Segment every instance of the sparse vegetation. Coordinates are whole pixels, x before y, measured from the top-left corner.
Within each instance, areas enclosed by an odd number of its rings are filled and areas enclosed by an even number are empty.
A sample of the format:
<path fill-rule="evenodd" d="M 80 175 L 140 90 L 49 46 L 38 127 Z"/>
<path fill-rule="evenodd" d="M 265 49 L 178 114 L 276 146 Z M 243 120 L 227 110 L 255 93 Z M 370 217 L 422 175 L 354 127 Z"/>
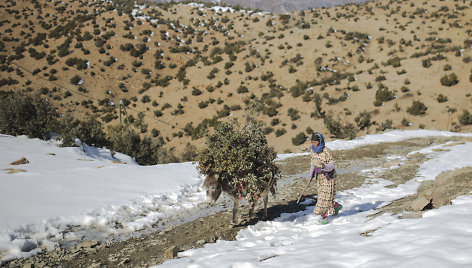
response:
<path fill-rule="evenodd" d="M 174 148 L 179 156 L 187 143 L 182 140 L 186 135 L 199 140 L 198 129 L 213 129 L 220 120 L 226 120 L 256 106 L 262 120 L 271 127 L 264 127 L 262 132 L 277 149 L 290 151 L 293 145 L 278 141 L 292 138 L 314 120 L 323 120 L 327 131 L 334 137 L 348 138 L 372 131 L 372 125 L 379 131 L 395 127 L 406 128 L 410 126 L 439 129 L 444 127 L 444 114 L 436 112 L 447 104 L 460 111 L 470 107 L 472 74 L 462 70 L 472 59 L 469 48 L 472 43 L 469 21 L 471 9 L 459 3 L 448 3 L 435 0 L 420 7 L 408 0 L 408 4 L 367 2 L 359 5 L 289 12 L 272 16 L 211 11 L 208 4 L 198 10 L 183 3 L 177 8 L 176 3 L 148 4 L 136 14 L 132 13 L 135 3 L 107 2 L 79 2 L 67 0 L 34 2 L 25 9 L 23 4 L 6 1 L 6 11 L 1 21 L 0 56 L 0 100 L 7 100 L 15 92 L 31 93 L 37 91 L 61 114 L 88 119 L 93 115 L 100 124 L 113 126 L 119 122 L 119 102 L 127 108 L 127 115 L 122 111 L 121 118 L 129 121 L 140 138 L 144 139 L 148 130 L 156 129 L 149 138 L 162 139 L 160 147 Z M 462 124 L 468 113 L 451 122 L 453 131 L 471 131 L 471 124 Z M 356 33 L 350 26 L 353 22 L 372 23 L 379 25 Z M 195 127 L 179 129 L 180 122 L 195 122 Z M 316 27 L 329 20 L 328 28 Z M 174 158 L 169 154 L 156 161 Z M 88 128 L 78 123 L 73 128 Z M 139 128 L 133 125 L 141 120 Z M 140 112 L 147 116 L 138 118 Z M 413 98 L 422 98 L 416 103 Z M 207 119 L 201 120 L 203 113 Z"/>
<path fill-rule="evenodd" d="M 427 108 L 425 104 L 419 101 L 416 101 L 415 99 L 410 107 L 407 108 L 407 112 L 412 115 L 422 115 L 426 113 Z"/>
<path fill-rule="evenodd" d="M 457 75 L 454 73 L 452 73 L 448 75 L 449 74 L 447 74 L 440 78 L 441 85 L 449 87 L 453 86 L 459 83 L 459 81 Z"/>

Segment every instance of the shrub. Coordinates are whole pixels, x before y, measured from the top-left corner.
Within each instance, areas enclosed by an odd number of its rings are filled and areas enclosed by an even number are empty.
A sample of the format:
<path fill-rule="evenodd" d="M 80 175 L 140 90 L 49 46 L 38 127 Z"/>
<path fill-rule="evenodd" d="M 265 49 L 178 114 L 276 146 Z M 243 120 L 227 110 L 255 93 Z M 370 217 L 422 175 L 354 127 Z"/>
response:
<path fill-rule="evenodd" d="M 377 76 L 375 79 L 376 82 L 380 82 L 386 80 L 386 77 L 383 75 L 379 75 L 381 76 Z"/>
<path fill-rule="evenodd" d="M 449 101 L 448 100 L 447 96 L 445 96 L 441 94 L 439 94 L 437 98 L 436 98 L 439 103 L 445 102 Z"/>
<path fill-rule="evenodd" d="M 55 109 L 48 100 L 41 98 L 39 92 L 32 96 L 19 92 L 10 95 L 0 100 L 0 122 L 0 132 L 5 134 L 14 135 L 26 135 L 31 138 L 49 139 L 49 132 L 57 131 L 58 123 L 58 114 Z"/>
<path fill-rule="evenodd" d="M 270 124 L 271 126 L 275 126 L 279 124 L 280 122 L 281 121 L 277 118 L 275 118 L 271 120 Z"/>
<path fill-rule="evenodd" d="M 84 121 L 73 120 L 68 114 L 62 118 L 61 123 L 61 129 L 62 133 L 61 137 L 63 146 L 75 146 L 75 138 L 79 138 L 83 143 L 100 147 L 108 146 L 110 143 L 107 138 L 105 133 L 101 122 L 97 120 L 97 116 L 93 116 Z"/>
<path fill-rule="evenodd" d="M 440 79 L 441 85 L 449 87 L 455 85 L 459 83 L 457 76 L 455 73 L 452 73 L 448 75 L 446 74 Z"/>
<path fill-rule="evenodd" d="M 263 112 L 263 114 L 268 115 L 270 117 L 272 117 L 278 114 L 277 108 L 273 106 L 264 106 L 262 110 Z"/>
<path fill-rule="evenodd" d="M 242 85 L 240 85 L 237 89 L 237 93 L 241 94 L 249 92 L 248 88 Z"/>
<path fill-rule="evenodd" d="M 203 101 L 198 104 L 198 105 L 200 109 L 203 109 L 207 107 L 208 106 L 208 102 L 207 101 Z"/>
<path fill-rule="evenodd" d="M 351 123 L 342 123 L 339 117 L 336 121 L 331 115 L 326 115 L 323 119 L 323 121 L 328 130 L 333 137 L 342 139 L 346 138 L 351 139 L 355 138 L 356 132 L 355 128 L 354 127 Z"/>
<path fill-rule="evenodd" d="M 292 139 L 292 144 L 296 146 L 298 146 L 302 144 L 307 140 L 307 135 L 303 132 L 301 132 L 298 134 L 293 138 Z"/>
<path fill-rule="evenodd" d="M 151 100 L 150 96 L 146 95 L 143 95 L 141 101 L 142 103 L 146 103 L 151 102 Z"/>
<path fill-rule="evenodd" d="M 371 119 L 371 114 L 368 112 L 364 112 L 366 111 L 362 112 L 355 118 L 355 122 L 356 122 L 358 127 L 362 130 L 369 127 L 372 124 Z"/>
<path fill-rule="evenodd" d="M 425 104 L 419 101 L 413 101 L 412 105 L 406 109 L 409 114 L 416 115 L 421 115 L 426 113 L 427 108 Z"/>
<path fill-rule="evenodd" d="M 193 96 L 197 96 L 202 94 L 203 92 L 197 88 L 195 87 L 193 87 L 192 94 Z"/>
<path fill-rule="evenodd" d="M 293 122 L 294 121 L 295 121 L 300 118 L 299 111 L 295 109 L 291 108 L 288 109 L 288 114 Z"/>
<path fill-rule="evenodd" d="M 388 90 L 387 88 L 383 89 L 378 89 L 376 92 L 376 101 L 383 102 L 389 101 L 395 98 L 395 96 L 393 92 Z"/>
<path fill-rule="evenodd" d="M 282 128 L 283 129 L 277 129 L 275 132 L 276 137 L 279 137 L 285 134 L 286 132 L 286 130 Z"/>
<path fill-rule="evenodd" d="M 141 165 L 152 165 L 160 163 L 178 162 L 178 158 L 174 155 L 172 151 L 168 151 L 163 148 L 162 147 L 164 143 L 163 138 L 153 139 L 148 136 L 141 137 L 134 129 L 129 126 L 122 124 L 114 126 L 109 126 L 107 130 L 108 136 L 111 142 L 111 149 L 131 156 Z"/>
<path fill-rule="evenodd" d="M 432 64 L 432 63 L 430 58 L 422 60 L 422 65 L 424 68 L 428 68 L 433 65 Z"/>
<path fill-rule="evenodd" d="M 376 129 L 377 132 L 382 131 L 384 131 L 388 129 L 392 129 L 393 121 L 389 119 L 388 119 L 384 122 L 377 128 Z"/>
<path fill-rule="evenodd" d="M 472 116 L 469 112 L 468 110 L 463 110 L 463 112 L 459 117 L 459 121 L 461 125 L 472 125 Z"/>
<path fill-rule="evenodd" d="M 263 130 L 263 134 L 266 135 L 267 135 L 273 132 L 274 131 L 272 127 L 265 127 Z"/>
<path fill-rule="evenodd" d="M 76 75 L 72 77 L 70 81 L 72 83 L 70 84 L 77 85 L 81 84 L 82 80 L 80 76 L 78 75 Z"/>
<path fill-rule="evenodd" d="M 404 126 L 405 127 L 410 126 L 410 123 L 408 119 L 404 118 L 403 118 L 401 123 L 403 127 Z"/>

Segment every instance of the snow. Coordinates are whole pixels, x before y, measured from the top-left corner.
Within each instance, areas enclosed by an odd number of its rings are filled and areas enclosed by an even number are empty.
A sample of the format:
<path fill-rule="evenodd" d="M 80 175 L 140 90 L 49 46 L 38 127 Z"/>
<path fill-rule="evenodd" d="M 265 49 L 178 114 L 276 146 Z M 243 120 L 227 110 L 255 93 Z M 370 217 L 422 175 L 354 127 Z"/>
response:
<path fill-rule="evenodd" d="M 0 160 L 4 168 L 15 168 L 28 170 L 22 173 L 10 174 L 0 169 L 0 256 L 5 253 L 5 259 L 13 257 L 26 257 L 37 252 L 29 252 L 30 247 L 36 248 L 49 243 L 59 241 L 67 234 L 71 239 L 77 236 L 64 230 L 73 225 L 85 229 L 92 227 L 98 227 L 110 234 L 116 233 L 115 221 L 122 223 L 125 232 L 130 232 L 148 227 L 160 219 L 204 201 L 205 197 L 201 187 L 202 179 L 192 162 L 185 163 L 150 166 L 140 166 L 130 157 L 117 153 L 112 157 L 109 150 L 90 147 L 84 144 L 80 147 L 60 148 L 51 142 L 4 135 L 0 135 L 0 142 L 2 149 Z M 26 156 L 30 163 L 26 165 L 12 166 L 7 164 Z M 22 247 L 26 241 L 35 246 Z"/>
<path fill-rule="evenodd" d="M 283 215 L 272 221 L 260 222 L 239 232 L 236 241 L 218 241 L 203 248 L 184 251 L 179 253 L 182 258 L 165 262 L 163 267 L 294 267 L 328 266 L 332 267 L 425 266 L 437 267 L 441 266 L 472 267 L 472 195 L 456 197 L 452 205 L 429 211 L 421 219 L 398 219 L 397 215 L 386 214 L 373 218 L 368 216 L 376 213 L 378 208 L 398 199 L 415 193 L 422 180 L 433 180 L 442 172 L 472 165 L 470 154 L 472 142 L 451 143 L 423 148 L 417 152 L 427 155 L 428 160 L 421 165 L 415 177 L 404 184 L 393 187 L 388 178 L 382 178 L 383 167 L 362 170 L 369 177 L 361 187 L 337 193 L 337 199 L 344 207 L 339 216 L 330 216 L 330 225 L 319 225 L 320 218 L 312 213 L 313 206 L 309 206 L 305 211 Z M 116 153 L 113 157 L 109 150 L 78 143 L 80 147 L 57 147 L 56 142 L 0 135 L 0 145 L 2 149 L 0 177 L 0 263 L 11 258 L 28 257 L 41 251 L 41 246 L 51 250 L 62 241 L 80 241 L 94 228 L 105 235 L 121 235 L 148 228 L 158 221 L 205 203 L 205 195 L 202 187 L 203 177 L 199 175 L 194 162 L 139 167 L 131 157 Z M 443 131 L 422 130 L 404 131 L 397 130 L 378 134 L 369 135 L 353 140 L 337 140 L 326 143 L 331 150 L 351 149 L 361 146 L 386 142 L 396 142 L 411 138 L 432 136 L 455 137 L 472 137 L 472 133 L 455 133 Z M 15 166 L 7 164 L 26 156 L 30 164 Z M 23 169 L 27 171 L 8 175 L 6 168 Z M 279 160 L 301 154 L 286 154 L 277 156 Z M 396 156 L 401 166 L 406 160 L 406 156 Z M 359 234 L 375 229 L 368 237 Z M 116 221 L 123 225 L 122 229 L 115 228 Z M 315 202 L 308 199 L 308 204 Z"/>
<path fill-rule="evenodd" d="M 343 209 L 338 216 L 329 216 L 330 222 L 327 226 L 319 223 L 321 218 L 312 213 L 314 206 L 309 206 L 305 211 L 283 215 L 273 221 L 260 222 L 239 232 L 236 241 L 218 241 L 203 248 L 189 250 L 179 253 L 179 259 L 167 261 L 161 267 L 312 267 L 316 266 L 327 267 L 472 267 L 472 195 L 459 196 L 453 201 L 453 205 L 425 212 L 422 219 L 401 219 L 391 214 L 385 214 L 373 218 L 368 216 L 375 214 L 378 208 L 398 199 L 415 193 L 421 181 L 432 180 L 443 171 L 472 165 L 472 159 L 469 152 L 472 148 L 472 142 L 456 145 L 450 144 L 435 146 L 419 151 L 427 154 L 430 159 L 422 164 L 416 177 L 406 183 L 393 188 L 389 187 L 392 183 L 385 179 L 377 176 L 384 168 L 376 168 L 364 171 L 371 177 L 361 187 L 337 193 L 337 201 L 343 205 Z M 439 148 L 448 148 L 449 151 L 434 151 Z M 388 139 L 389 135 L 382 134 L 376 138 L 384 137 Z M 367 237 L 360 234 L 371 232 Z"/>

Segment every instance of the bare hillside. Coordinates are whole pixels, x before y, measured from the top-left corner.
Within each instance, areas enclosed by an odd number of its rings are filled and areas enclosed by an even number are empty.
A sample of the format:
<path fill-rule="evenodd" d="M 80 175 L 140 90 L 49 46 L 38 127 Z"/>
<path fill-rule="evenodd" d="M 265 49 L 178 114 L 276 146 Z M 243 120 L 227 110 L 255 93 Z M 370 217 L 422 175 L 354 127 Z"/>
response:
<path fill-rule="evenodd" d="M 28 93 L 39 92 L 60 110 L 82 120 L 94 116 L 106 125 L 115 126 L 126 119 L 143 134 L 162 139 L 166 147 L 174 150 L 178 156 L 193 146 L 202 146 L 201 130 L 210 129 L 219 121 L 234 116 L 242 118 L 248 108 L 259 111 L 258 118 L 266 123 L 265 132 L 270 143 L 279 153 L 304 151 L 307 147 L 306 137 L 315 130 L 327 133 L 328 138 L 348 138 L 390 129 L 423 128 L 466 132 L 472 130 L 472 71 L 470 63 L 472 59 L 472 7 L 470 2 L 433 0 L 422 3 L 413 0 L 368 2 L 321 9 L 313 9 L 282 14 L 260 13 L 242 9 L 237 10 L 200 4 L 149 4 L 136 7 L 120 2 L 84 1 L 8 0 L 0 4 L 0 97 L 5 98 L 13 91 Z"/>

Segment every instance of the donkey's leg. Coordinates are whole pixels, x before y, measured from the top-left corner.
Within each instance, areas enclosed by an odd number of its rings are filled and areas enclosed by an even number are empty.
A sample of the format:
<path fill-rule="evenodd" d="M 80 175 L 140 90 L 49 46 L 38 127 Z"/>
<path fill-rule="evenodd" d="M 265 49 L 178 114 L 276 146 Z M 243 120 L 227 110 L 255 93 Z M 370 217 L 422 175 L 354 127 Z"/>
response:
<path fill-rule="evenodd" d="M 269 190 L 266 189 L 263 193 L 264 210 L 264 214 L 263 215 L 265 219 L 267 216 L 267 210 L 268 198 Z"/>
<path fill-rule="evenodd" d="M 239 217 L 238 213 L 239 211 L 240 199 L 238 197 L 234 197 L 234 201 L 233 212 L 232 224 L 236 224 L 239 223 Z"/>
<path fill-rule="evenodd" d="M 256 200 L 252 200 L 249 202 L 250 206 L 249 213 L 249 217 L 253 217 L 254 215 L 255 205 L 256 207 L 257 202 Z"/>

